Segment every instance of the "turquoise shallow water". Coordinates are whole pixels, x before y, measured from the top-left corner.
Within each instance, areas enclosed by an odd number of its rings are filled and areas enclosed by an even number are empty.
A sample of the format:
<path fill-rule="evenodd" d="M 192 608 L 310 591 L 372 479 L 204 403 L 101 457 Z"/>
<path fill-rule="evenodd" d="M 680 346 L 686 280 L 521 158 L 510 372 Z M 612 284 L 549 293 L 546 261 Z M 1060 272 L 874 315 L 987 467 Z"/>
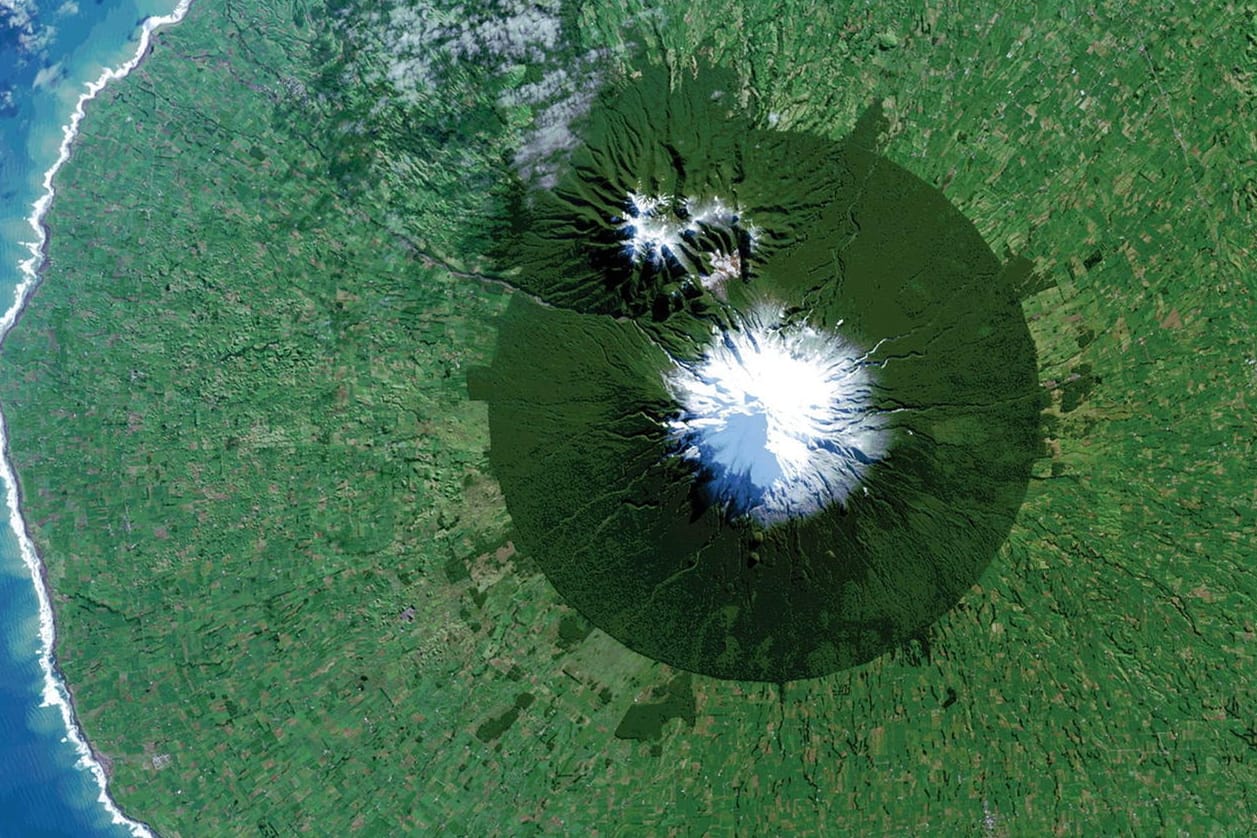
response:
<path fill-rule="evenodd" d="M 0 5 L 0 311 L 9 308 L 21 276 L 17 265 L 29 254 L 23 243 L 34 237 L 27 221 L 33 203 L 42 192 L 42 175 L 57 158 L 62 129 L 86 83 L 97 78 L 103 69 L 121 64 L 135 53 L 140 21 L 149 16 L 169 13 L 175 2 L 153 0 L 1 0 Z M 114 824 L 98 800 L 99 790 L 91 773 L 76 766 L 80 758 L 68 741 L 61 715 L 55 707 L 42 707 L 43 676 L 39 664 L 38 602 L 30 575 L 21 559 L 5 507 L 0 504 L 0 838 L 52 836 L 123 836 L 131 832 Z"/>

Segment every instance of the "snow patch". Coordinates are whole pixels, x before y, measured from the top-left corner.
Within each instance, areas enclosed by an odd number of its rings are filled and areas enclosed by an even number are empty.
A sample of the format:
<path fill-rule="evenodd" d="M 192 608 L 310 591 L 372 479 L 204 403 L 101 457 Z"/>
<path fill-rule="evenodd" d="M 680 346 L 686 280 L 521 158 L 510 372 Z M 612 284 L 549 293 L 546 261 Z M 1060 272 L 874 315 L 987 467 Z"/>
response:
<path fill-rule="evenodd" d="M 736 515 L 747 515 L 765 526 L 807 516 L 846 499 L 859 487 L 870 466 L 887 454 L 890 435 L 883 416 L 873 406 L 875 386 L 866 354 L 835 333 L 784 320 L 780 308 L 762 306 L 740 318 L 732 329 L 716 329 L 703 356 L 695 362 L 678 362 L 665 375 L 665 383 L 681 408 L 678 416 L 666 423 L 680 456 L 700 467 L 712 499 Z"/>

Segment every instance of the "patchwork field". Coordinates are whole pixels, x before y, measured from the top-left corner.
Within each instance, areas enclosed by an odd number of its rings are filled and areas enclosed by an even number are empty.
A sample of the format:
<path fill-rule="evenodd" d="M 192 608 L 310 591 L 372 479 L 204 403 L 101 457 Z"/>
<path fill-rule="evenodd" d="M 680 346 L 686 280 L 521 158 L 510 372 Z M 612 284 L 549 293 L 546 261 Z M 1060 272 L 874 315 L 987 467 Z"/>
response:
<path fill-rule="evenodd" d="M 59 179 L 45 280 L 0 353 L 0 393 L 27 512 L 56 596 L 61 662 L 87 733 L 112 765 L 112 790 L 126 810 L 166 835 L 443 834 L 1240 834 L 1257 829 L 1257 430 L 1257 281 L 1253 249 L 1257 194 L 1257 10 L 1237 4 L 1052 4 L 1052 9 L 1008 11 L 999 4 L 553 3 L 324 5 L 196 0 L 186 22 L 161 35 L 147 63 L 92 104 L 78 147 Z M 652 662 L 591 625 L 557 593 L 520 541 L 491 468 L 488 406 L 469 397 L 467 372 L 493 362 L 500 319 L 522 296 L 498 252 L 519 177 L 547 185 L 596 89 L 649 66 L 691 73 L 700 59 L 731 69 L 765 127 L 842 139 L 878 108 L 880 153 L 947 196 L 1002 261 L 1020 265 L 1021 306 L 1038 353 L 1042 448 L 1008 541 L 964 598 L 919 637 L 862 666 L 783 685 L 717 680 Z"/>

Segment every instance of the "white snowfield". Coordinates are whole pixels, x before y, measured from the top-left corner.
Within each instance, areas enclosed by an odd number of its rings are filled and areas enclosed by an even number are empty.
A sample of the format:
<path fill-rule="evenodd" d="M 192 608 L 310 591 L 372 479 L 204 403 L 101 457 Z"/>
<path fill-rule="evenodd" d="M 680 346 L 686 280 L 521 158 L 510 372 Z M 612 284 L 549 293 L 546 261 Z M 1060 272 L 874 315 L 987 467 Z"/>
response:
<path fill-rule="evenodd" d="M 867 356 L 841 337 L 802 323 L 784 323 L 780 308 L 764 305 L 744 316 L 731 330 L 716 329 L 702 358 L 692 363 L 677 362 L 664 381 L 681 408 L 680 416 L 667 424 L 684 457 L 700 465 L 710 477 L 710 489 L 716 501 L 767 526 L 813 514 L 830 505 L 844 502 L 860 485 L 870 465 L 887 454 L 889 435 L 884 416 L 872 408 L 874 387 Z"/>

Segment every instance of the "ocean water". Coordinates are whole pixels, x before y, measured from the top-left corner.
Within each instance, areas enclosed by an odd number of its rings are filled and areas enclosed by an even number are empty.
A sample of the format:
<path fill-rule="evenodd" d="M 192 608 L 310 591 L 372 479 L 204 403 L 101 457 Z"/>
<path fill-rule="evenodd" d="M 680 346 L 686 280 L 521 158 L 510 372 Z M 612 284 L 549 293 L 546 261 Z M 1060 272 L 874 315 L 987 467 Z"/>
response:
<path fill-rule="evenodd" d="M 143 19 L 170 14 L 176 3 L 167 0 L 0 0 L 0 312 L 9 311 L 26 278 L 20 265 L 32 256 L 28 243 L 36 238 L 30 223 L 34 203 L 44 194 L 44 174 L 59 159 L 65 126 L 91 82 L 99 80 L 106 69 L 119 67 L 134 57 L 141 42 Z M 41 662 L 44 640 L 41 636 L 40 599 L 13 526 L 9 503 L 0 505 L 0 838 L 58 836 L 122 836 L 145 833 L 140 824 L 128 823 L 106 805 L 97 774 L 83 757 L 77 734 L 67 726 L 57 689 L 50 689 Z M 87 120 L 91 118 L 91 102 L 84 103 Z"/>

